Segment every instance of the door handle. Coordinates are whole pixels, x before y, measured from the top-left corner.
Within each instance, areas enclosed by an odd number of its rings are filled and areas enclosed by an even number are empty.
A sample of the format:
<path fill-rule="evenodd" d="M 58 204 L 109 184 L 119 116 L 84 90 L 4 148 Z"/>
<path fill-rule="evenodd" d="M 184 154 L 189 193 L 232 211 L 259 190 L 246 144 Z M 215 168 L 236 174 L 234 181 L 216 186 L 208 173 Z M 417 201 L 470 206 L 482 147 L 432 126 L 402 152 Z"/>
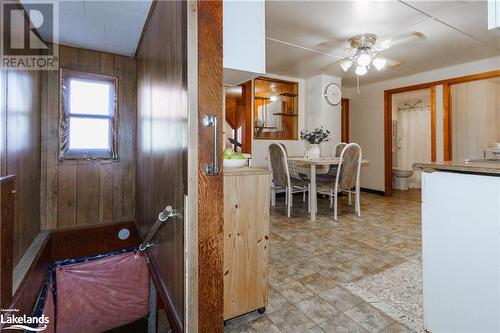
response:
<path fill-rule="evenodd" d="M 212 114 L 206 114 L 203 119 L 203 123 L 205 127 L 213 127 L 213 153 L 212 162 L 207 162 L 204 166 L 205 174 L 208 176 L 214 176 L 219 174 L 218 151 L 218 142 L 217 138 L 218 130 L 217 131 L 218 123 L 217 116 Z"/>

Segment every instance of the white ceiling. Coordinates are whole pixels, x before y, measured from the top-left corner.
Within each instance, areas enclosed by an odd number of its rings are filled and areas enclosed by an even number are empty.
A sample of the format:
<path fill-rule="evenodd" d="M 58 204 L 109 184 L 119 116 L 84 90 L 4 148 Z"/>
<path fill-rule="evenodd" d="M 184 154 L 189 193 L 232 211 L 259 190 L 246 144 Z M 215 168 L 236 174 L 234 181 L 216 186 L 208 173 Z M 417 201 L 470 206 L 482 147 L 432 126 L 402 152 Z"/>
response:
<path fill-rule="evenodd" d="M 59 40 L 60 44 L 130 56 L 134 55 L 152 2 L 151 0 L 129 1 L 95 1 L 58 1 L 59 7 Z M 46 42 L 53 42 L 52 33 L 46 29 L 40 29 L 39 33 Z M 30 9 L 29 0 L 20 0 L 26 9 Z"/>
<path fill-rule="evenodd" d="M 487 31 L 487 1 L 304 1 L 266 1 L 266 34 L 268 38 L 266 46 L 267 72 L 272 73 L 303 78 L 322 73 L 342 77 L 344 86 L 354 86 L 356 79 L 352 70 L 345 73 L 337 66 L 332 66 L 325 72 L 323 67 L 337 60 L 337 56 L 347 56 L 343 51 L 330 56 L 320 54 L 303 48 L 318 50 L 318 44 L 330 40 L 346 41 L 350 37 L 362 33 L 374 33 L 380 38 L 390 38 L 417 31 L 425 34 L 425 39 L 413 43 L 405 44 L 383 51 L 381 55 L 403 61 L 403 63 L 391 69 L 387 68 L 379 72 L 373 69 L 359 79 L 361 84 L 365 84 L 466 62 L 500 55 L 500 30 Z M 277 42 L 269 39 L 281 40 L 286 43 Z M 300 48 L 289 44 L 305 47 Z"/>

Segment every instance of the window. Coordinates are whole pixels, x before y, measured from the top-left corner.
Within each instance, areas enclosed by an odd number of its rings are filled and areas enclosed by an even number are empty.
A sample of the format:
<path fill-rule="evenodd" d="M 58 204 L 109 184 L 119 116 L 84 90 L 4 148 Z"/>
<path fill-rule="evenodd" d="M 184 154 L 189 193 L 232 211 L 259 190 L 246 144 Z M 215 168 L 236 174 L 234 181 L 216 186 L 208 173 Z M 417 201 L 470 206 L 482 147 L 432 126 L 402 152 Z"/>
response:
<path fill-rule="evenodd" d="M 116 128 L 117 118 L 116 97 L 117 79 L 113 77 L 91 74 L 63 71 L 61 83 L 61 112 L 60 135 L 60 158 L 65 159 L 117 159 L 116 144 Z"/>
<path fill-rule="evenodd" d="M 279 80 L 261 77 L 254 80 L 254 139 L 267 139 L 298 140 L 298 83 Z"/>

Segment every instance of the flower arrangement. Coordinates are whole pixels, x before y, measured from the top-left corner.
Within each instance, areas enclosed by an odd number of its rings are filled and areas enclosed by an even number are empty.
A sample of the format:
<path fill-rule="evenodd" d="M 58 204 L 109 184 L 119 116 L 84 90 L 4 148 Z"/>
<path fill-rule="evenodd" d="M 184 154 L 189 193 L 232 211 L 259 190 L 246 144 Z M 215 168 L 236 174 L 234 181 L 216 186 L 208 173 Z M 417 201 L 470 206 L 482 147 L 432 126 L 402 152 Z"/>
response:
<path fill-rule="evenodd" d="M 313 130 L 302 130 L 300 133 L 300 139 L 309 143 L 310 144 L 322 144 L 320 143 L 329 141 L 330 137 L 330 130 L 326 129 L 321 126 L 322 127 L 316 128 Z"/>

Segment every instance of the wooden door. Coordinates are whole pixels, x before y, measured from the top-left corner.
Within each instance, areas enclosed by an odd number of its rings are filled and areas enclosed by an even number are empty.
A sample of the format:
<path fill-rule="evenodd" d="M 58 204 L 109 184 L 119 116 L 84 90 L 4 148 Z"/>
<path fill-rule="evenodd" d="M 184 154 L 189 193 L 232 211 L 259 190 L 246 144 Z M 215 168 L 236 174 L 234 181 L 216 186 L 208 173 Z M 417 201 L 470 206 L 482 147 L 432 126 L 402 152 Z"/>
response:
<path fill-rule="evenodd" d="M 349 143 L 349 99 L 347 98 L 342 98 L 341 103 L 341 142 Z"/>
<path fill-rule="evenodd" d="M 142 237 L 146 236 L 161 210 L 170 204 L 176 211 L 176 217 L 160 228 L 153 241 L 156 246 L 148 249 L 153 276 L 175 332 L 223 332 L 222 236 L 223 218 L 223 190 L 222 171 L 210 176 L 205 173 L 205 164 L 213 162 L 214 155 L 221 167 L 222 150 L 214 150 L 214 142 L 222 147 L 222 127 L 205 127 L 202 119 L 207 115 L 218 117 L 218 125 L 223 124 L 222 111 L 222 1 L 154 1 L 137 52 L 137 131 L 136 217 Z"/>

